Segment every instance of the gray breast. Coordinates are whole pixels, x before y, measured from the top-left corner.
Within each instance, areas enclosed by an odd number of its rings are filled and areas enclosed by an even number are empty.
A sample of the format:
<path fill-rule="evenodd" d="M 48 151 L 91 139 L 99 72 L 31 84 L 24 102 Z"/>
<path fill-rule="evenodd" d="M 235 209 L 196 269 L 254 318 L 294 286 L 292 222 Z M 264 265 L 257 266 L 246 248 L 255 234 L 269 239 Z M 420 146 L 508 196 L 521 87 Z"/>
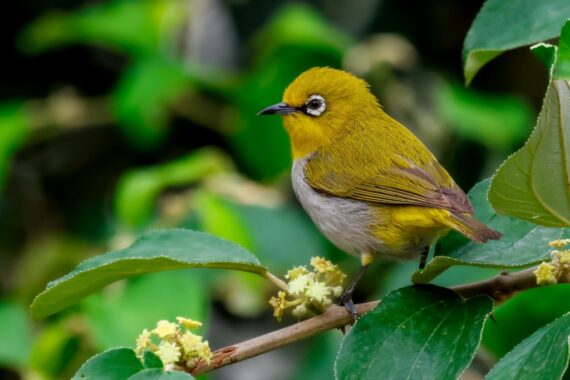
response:
<path fill-rule="evenodd" d="M 381 252 L 383 244 L 380 240 L 371 235 L 370 228 L 373 217 L 373 211 L 367 203 L 355 200 L 341 198 L 317 192 L 306 183 L 304 169 L 310 157 L 305 157 L 294 162 L 292 170 L 292 182 L 294 191 L 300 203 L 322 233 L 334 244 L 343 251 L 354 255 L 358 255 L 364 252 Z"/>

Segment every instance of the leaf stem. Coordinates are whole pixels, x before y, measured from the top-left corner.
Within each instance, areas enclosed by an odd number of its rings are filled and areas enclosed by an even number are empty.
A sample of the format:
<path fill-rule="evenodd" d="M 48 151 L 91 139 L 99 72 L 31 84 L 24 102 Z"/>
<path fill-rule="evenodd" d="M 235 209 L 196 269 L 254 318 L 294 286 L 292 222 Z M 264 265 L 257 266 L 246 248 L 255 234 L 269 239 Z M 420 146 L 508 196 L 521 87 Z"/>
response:
<path fill-rule="evenodd" d="M 285 282 L 275 275 L 268 271 L 264 272 L 263 276 L 275 285 L 280 289 L 284 291 L 287 291 L 288 287 L 287 283 Z"/>

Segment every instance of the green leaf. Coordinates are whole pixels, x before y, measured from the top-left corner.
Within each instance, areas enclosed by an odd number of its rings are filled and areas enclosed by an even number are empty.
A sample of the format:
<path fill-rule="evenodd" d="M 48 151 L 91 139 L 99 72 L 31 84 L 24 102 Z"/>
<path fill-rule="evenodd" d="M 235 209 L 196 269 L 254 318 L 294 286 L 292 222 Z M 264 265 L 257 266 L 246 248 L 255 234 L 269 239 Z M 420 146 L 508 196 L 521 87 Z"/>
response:
<path fill-rule="evenodd" d="M 121 250 L 110 252 L 84 261 L 71 272 L 59 279 L 48 284 L 46 290 L 36 297 L 31 307 L 32 315 L 36 318 L 42 318 L 57 312 L 74 303 L 103 286 L 118 280 L 140 274 L 160 271 L 191 268 L 218 268 L 238 270 L 262 274 L 267 270 L 261 265 L 255 256 L 239 246 L 208 234 L 189 230 L 177 229 L 171 230 L 157 230 L 146 233 L 140 237 L 129 247 Z"/>
<path fill-rule="evenodd" d="M 138 372 L 143 370 L 142 364 L 136 356 L 134 350 L 127 348 L 114 348 L 94 356 L 84 363 L 71 380 L 123 380 Z"/>
<path fill-rule="evenodd" d="M 564 25 L 561 32 L 560 36 L 559 45 L 557 51 L 556 59 L 556 63 L 553 70 L 553 79 L 561 79 L 570 80 L 570 19 Z"/>
<path fill-rule="evenodd" d="M 403 288 L 395 291 L 384 297 L 376 308 L 359 319 L 344 339 L 335 364 L 336 378 L 340 380 L 357 379 L 361 380 L 374 379 L 456 379 L 471 362 L 480 343 L 483 325 L 494 304 L 488 297 L 480 296 L 465 300 L 451 290 L 428 285 Z"/>
<path fill-rule="evenodd" d="M 149 222 L 153 215 L 158 196 L 169 187 L 188 185 L 212 175 L 229 170 L 231 164 L 228 158 L 221 152 L 212 148 L 203 148 L 171 161 L 143 168 L 135 169 L 126 172 L 119 181 L 115 198 L 115 211 L 119 220 L 129 226 L 140 227 Z"/>
<path fill-rule="evenodd" d="M 546 43 L 541 43 L 534 45 L 530 48 L 532 52 L 536 55 L 547 68 L 550 74 L 552 72 L 556 59 L 557 47 L 553 45 Z"/>
<path fill-rule="evenodd" d="M 129 377 L 127 380 L 187 380 L 194 379 L 194 377 L 187 373 L 179 371 L 164 371 L 161 369 L 153 368 L 145 369 Z"/>
<path fill-rule="evenodd" d="M 540 43 L 531 47 L 531 51 L 541 60 L 548 69 L 551 79 L 561 79 L 570 80 L 570 20 L 568 20 L 562 29 L 558 47 L 547 43 Z"/>
<path fill-rule="evenodd" d="M 452 265 L 464 265 L 499 268 L 510 268 L 527 266 L 541 261 L 550 257 L 548 242 L 562 238 L 570 238 L 570 230 L 566 229 L 544 227 L 512 217 L 497 215 L 487 200 L 487 194 L 491 180 L 487 179 L 474 186 L 468 195 L 476 211 L 475 217 L 490 227 L 500 231 L 503 235 L 500 240 L 493 240 L 483 244 L 473 242 L 453 231 L 439 242 L 435 258 L 429 262 L 425 269 L 417 271 L 412 277 L 413 283 L 424 283 L 430 281 Z"/>
<path fill-rule="evenodd" d="M 7 301 L 0 301 L 0 335 L 3 339 L 0 339 L 0 367 L 24 367 L 28 362 L 32 345 L 31 328 L 26 311 L 22 306 L 16 303 Z"/>
<path fill-rule="evenodd" d="M 491 371 L 486 378 L 488 380 L 507 380 L 511 379 L 515 380 L 550 379 L 561 379 L 568 365 L 570 354 L 569 349 L 570 327 L 570 314 L 567 314 L 547 325 L 534 333 L 523 341 L 504 357 Z"/>
<path fill-rule="evenodd" d="M 524 146 L 504 162 L 493 178 L 489 193 L 489 201 L 499 214 L 504 214 L 527 220 L 539 224 L 549 226 L 570 226 L 570 167 L 568 163 L 570 156 L 570 82 L 558 80 L 552 82 L 548 90 L 535 128 L 531 136 Z"/>
<path fill-rule="evenodd" d="M 142 360 L 144 368 L 148 369 L 152 368 L 157 369 L 155 368 L 161 369 L 163 368 L 163 364 L 161 360 L 157 355 L 150 351 L 144 351 Z"/>
<path fill-rule="evenodd" d="M 464 72 L 466 83 L 469 84 L 481 67 L 504 51 L 531 44 L 553 38 L 559 35 L 561 26 L 570 16 L 570 2 L 563 0 L 538 1 L 534 0 L 487 0 L 474 21 L 466 37 L 463 50 Z"/>
<path fill-rule="evenodd" d="M 450 83 L 438 87 L 436 92 L 438 112 L 446 122 L 447 125 L 460 135 L 490 148 L 502 150 L 510 150 L 524 141 L 532 127 L 533 119 L 533 113 L 528 104 L 516 97 L 508 95 L 494 95 L 477 92 L 455 83 Z"/>

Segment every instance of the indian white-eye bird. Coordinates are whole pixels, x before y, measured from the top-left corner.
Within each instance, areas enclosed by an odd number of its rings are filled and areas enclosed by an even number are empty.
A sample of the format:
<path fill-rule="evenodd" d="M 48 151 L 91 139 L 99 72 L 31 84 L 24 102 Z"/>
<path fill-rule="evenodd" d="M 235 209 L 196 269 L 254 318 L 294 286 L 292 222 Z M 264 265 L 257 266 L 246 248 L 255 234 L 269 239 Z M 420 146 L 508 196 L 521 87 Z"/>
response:
<path fill-rule="evenodd" d="M 366 82 L 344 71 L 318 67 L 307 70 L 296 78 L 285 91 L 283 101 L 260 111 L 259 115 L 280 114 L 291 141 L 293 158 L 292 177 L 293 188 L 300 203 L 319 229 L 332 243 L 345 252 L 360 256 L 362 267 L 340 300 L 354 315 L 351 294 L 366 268 L 377 257 L 396 260 L 421 257 L 420 268 L 424 267 L 429 246 L 452 228 L 477 243 L 500 238 L 501 234 L 474 219 L 472 207 L 467 197 L 424 144 L 409 130 L 384 112 Z"/>

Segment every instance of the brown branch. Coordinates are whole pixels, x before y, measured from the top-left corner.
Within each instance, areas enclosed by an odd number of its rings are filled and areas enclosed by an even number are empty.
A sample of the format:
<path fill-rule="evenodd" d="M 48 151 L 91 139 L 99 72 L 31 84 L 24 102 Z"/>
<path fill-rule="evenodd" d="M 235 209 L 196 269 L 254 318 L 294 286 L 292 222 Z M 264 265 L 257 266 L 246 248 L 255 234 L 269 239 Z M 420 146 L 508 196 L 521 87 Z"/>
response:
<path fill-rule="evenodd" d="M 328 330 L 342 327 L 352 323 L 352 317 L 344 307 L 333 305 L 322 314 L 318 316 L 231 346 L 226 347 L 216 351 L 210 364 L 201 362 L 190 372 L 194 375 L 199 375 L 224 366 L 248 359 L 298 341 L 303 340 Z M 504 272 L 487 280 L 456 286 L 451 288 L 463 297 L 467 298 L 477 295 L 487 295 L 497 301 L 503 301 L 511 296 L 516 292 L 527 289 L 537 287 L 536 279 L 533 272 L 536 268 L 530 268 L 522 271 L 512 273 Z M 380 301 L 373 301 L 356 305 L 358 316 L 362 315 L 373 309 Z M 560 278 L 559 283 L 570 283 L 570 272 Z"/>

